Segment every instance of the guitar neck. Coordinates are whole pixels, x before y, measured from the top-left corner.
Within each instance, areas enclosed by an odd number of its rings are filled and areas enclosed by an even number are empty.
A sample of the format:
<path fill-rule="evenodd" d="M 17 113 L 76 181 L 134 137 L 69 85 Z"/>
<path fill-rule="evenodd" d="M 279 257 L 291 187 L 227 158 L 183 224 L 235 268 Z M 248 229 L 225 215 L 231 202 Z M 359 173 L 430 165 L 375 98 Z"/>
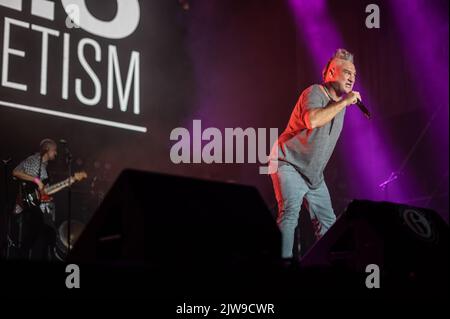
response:
<path fill-rule="evenodd" d="M 49 195 L 53 194 L 69 186 L 74 183 L 73 177 L 69 178 L 68 178 L 60 182 L 53 185 L 49 186 L 45 188 L 45 193 Z"/>

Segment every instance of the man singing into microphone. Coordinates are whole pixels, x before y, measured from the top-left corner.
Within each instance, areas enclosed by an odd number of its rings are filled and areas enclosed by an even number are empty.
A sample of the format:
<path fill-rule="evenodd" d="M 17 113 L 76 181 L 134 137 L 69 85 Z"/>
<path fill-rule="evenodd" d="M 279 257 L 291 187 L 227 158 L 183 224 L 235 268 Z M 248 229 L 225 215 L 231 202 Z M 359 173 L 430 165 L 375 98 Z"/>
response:
<path fill-rule="evenodd" d="M 328 62 L 323 72 L 323 84 L 315 84 L 309 87 L 302 92 L 294 108 L 285 131 L 281 134 L 273 150 L 270 163 L 272 172 L 271 176 L 278 205 L 278 213 L 277 220 L 282 236 L 282 258 L 289 260 L 293 258 L 293 251 L 294 237 L 303 198 L 316 227 L 316 237 L 320 237 L 329 229 L 336 219 L 332 206 L 331 199 L 323 175 L 325 167 L 331 156 L 342 129 L 346 107 L 355 103 L 362 98 L 359 93 L 352 90 L 355 82 L 356 72 L 353 62 L 353 55 L 344 49 L 338 49 L 334 55 Z"/>

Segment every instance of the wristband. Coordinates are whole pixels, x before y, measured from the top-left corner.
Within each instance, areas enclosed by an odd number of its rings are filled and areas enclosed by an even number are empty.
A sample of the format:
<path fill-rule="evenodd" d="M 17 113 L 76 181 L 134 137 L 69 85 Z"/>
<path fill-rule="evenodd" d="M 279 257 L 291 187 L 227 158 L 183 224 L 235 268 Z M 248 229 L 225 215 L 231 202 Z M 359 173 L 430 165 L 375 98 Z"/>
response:
<path fill-rule="evenodd" d="M 37 177 L 36 176 L 33 180 L 33 181 L 35 184 L 39 184 L 40 181 L 41 183 L 41 180 Z"/>

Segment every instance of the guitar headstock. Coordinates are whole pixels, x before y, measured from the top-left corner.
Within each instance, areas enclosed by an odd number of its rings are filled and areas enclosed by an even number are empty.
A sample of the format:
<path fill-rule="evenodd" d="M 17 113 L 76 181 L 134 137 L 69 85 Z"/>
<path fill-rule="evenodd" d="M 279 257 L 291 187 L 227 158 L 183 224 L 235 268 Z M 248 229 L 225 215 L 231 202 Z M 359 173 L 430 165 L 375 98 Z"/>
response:
<path fill-rule="evenodd" d="M 88 177 L 87 173 L 84 171 L 80 171 L 82 172 L 76 172 L 73 177 L 76 181 L 80 181 Z"/>

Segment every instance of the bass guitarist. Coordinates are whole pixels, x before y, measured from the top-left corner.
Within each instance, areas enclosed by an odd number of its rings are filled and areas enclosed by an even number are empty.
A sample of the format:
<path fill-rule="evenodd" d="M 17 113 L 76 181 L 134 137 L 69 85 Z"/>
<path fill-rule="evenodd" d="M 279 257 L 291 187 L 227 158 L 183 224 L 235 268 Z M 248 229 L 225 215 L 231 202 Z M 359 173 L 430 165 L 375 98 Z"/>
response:
<path fill-rule="evenodd" d="M 13 171 L 13 176 L 20 181 L 20 185 L 13 216 L 13 227 L 15 234 L 13 242 L 17 249 L 17 258 L 24 258 L 34 260 L 51 260 L 54 255 L 54 250 L 56 239 L 55 214 L 55 207 L 50 195 L 86 177 L 86 173 L 77 173 L 69 179 L 49 187 L 46 186 L 48 182 L 49 176 L 47 170 L 48 162 L 56 159 L 57 153 L 57 144 L 54 140 L 46 138 L 40 142 L 39 152 L 30 156 L 20 163 Z"/>

